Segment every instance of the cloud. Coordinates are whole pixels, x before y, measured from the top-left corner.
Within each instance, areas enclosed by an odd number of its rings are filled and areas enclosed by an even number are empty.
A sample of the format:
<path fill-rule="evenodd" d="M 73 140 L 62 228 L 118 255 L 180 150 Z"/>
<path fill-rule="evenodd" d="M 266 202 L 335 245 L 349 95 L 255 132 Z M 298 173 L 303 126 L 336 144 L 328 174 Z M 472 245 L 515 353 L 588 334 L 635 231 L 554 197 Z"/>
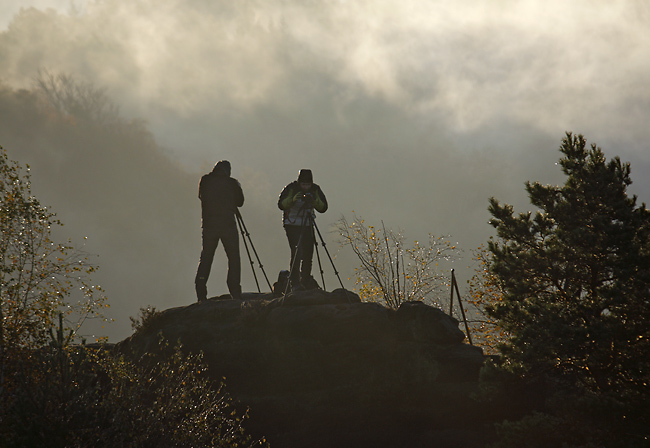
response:
<path fill-rule="evenodd" d="M 502 1 L 480 6 L 472 2 L 461 5 L 420 1 L 392 2 L 293 2 L 276 1 L 236 2 L 218 1 L 166 2 L 110 0 L 88 4 L 84 14 L 73 16 L 27 9 L 14 19 L 3 46 L 4 60 L 13 61 L 2 69 L 9 84 L 24 83 L 39 66 L 72 73 L 113 88 L 120 103 L 141 112 L 148 107 L 172 108 L 179 114 L 199 113 L 213 106 L 246 111 L 260 105 L 289 105 L 300 100 L 293 90 L 297 77 L 306 71 L 320 73 L 344 92 L 384 98 L 397 106 L 416 109 L 425 115 L 440 110 L 448 119 L 448 125 L 461 132 L 483 126 L 497 115 L 547 127 L 562 125 L 577 114 L 569 98 L 578 97 L 583 107 L 601 109 L 605 104 L 620 103 L 647 93 L 640 83 L 648 69 L 648 33 L 643 18 L 649 9 L 638 2 L 555 2 L 547 3 Z"/>

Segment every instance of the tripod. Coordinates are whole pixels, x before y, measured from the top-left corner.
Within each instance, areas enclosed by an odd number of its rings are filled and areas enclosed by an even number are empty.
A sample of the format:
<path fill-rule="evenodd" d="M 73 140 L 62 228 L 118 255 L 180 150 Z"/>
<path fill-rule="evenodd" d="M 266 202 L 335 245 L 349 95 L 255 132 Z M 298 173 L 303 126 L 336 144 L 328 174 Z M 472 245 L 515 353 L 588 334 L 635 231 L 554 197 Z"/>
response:
<path fill-rule="evenodd" d="M 242 237 L 244 244 L 250 263 L 251 267 L 258 291 L 261 293 L 261 291 L 257 276 L 255 271 L 254 264 L 248 245 L 249 242 L 259 265 L 259 267 L 263 274 L 266 280 L 267 284 L 271 291 L 273 290 L 264 269 L 253 243 L 240 212 L 236 209 L 236 217 L 237 221 Z"/>

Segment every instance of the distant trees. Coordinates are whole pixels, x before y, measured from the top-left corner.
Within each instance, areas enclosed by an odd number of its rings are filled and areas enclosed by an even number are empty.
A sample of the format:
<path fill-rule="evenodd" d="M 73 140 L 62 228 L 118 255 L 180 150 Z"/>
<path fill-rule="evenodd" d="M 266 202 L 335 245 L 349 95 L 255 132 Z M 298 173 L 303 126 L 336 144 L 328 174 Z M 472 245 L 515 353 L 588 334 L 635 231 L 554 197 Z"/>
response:
<path fill-rule="evenodd" d="M 195 203 L 190 200 L 196 189 L 194 175 L 186 171 L 158 145 L 142 119 L 113 114 L 120 107 L 111 105 L 112 98 L 108 90 L 77 77 L 54 73 L 53 78 L 66 77 L 70 91 L 79 91 L 79 95 L 58 93 L 62 97 L 87 105 L 79 108 L 67 106 L 67 102 L 58 107 L 48 100 L 44 91 L 35 85 L 30 89 L 14 89 L 0 83 L 0 142 L 7 150 L 10 157 L 30 164 L 34 191 L 41 202 L 55 207 L 58 218 L 66 223 L 62 230 L 53 225 L 54 233 L 72 237 L 77 248 L 100 254 L 104 269 L 92 276 L 98 281 L 102 276 L 101 286 L 112 292 L 111 307 L 128 302 L 129 295 L 145 297 L 149 294 L 163 300 L 170 300 L 182 293 L 184 283 L 178 280 L 192 274 L 195 254 L 192 244 L 196 236 L 196 220 L 187 218 L 197 211 Z M 104 91 L 103 107 L 87 115 L 83 112 L 92 106 L 92 98 Z M 164 259 L 164 253 L 173 253 L 172 262 L 160 264 L 152 270 L 150 259 Z M 164 245 L 159 244 L 162 233 L 177 235 Z M 126 274 L 118 278 L 108 273 L 119 269 Z M 84 235 L 92 237 L 92 241 L 81 248 Z M 100 326 L 98 322 L 85 328 L 90 331 Z M 99 262 L 97 258 L 89 256 L 90 263 Z M 122 323 L 125 330 L 129 328 L 128 319 Z M 89 97 L 83 97 L 83 91 L 89 91 Z"/>
<path fill-rule="evenodd" d="M 355 216 L 351 223 L 343 216 L 337 224 L 341 244 L 350 247 L 362 265 L 354 270 L 357 276 L 356 283 L 359 288 L 359 295 L 364 300 L 384 302 L 388 307 L 395 309 L 403 302 L 411 300 L 419 300 L 437 303 L 437 298 L 433 295 L 446 285 L 446 277 L 436 270 L 439 262 L 451 260 L 458 256 L 459 250 L 448 238 L 430 235 L 426 245 L 415 241 L 411 247 L 407 246 L 403 234 L 386 228 L 382 222 L 381 228 L 366 224 L 360 217 Z"/>
<path fill-rule="evenodd" d="M 502 426 L 511 440 L 518 440 L 513 434 L 519 432 L 550 443 L 566 443 L 570 446 L 647 446 L 650 426 L 650 324 L 650 214 L 644 204 L 637 206 L 635 197 L 626 195 L 630 182 L 630 166 L 617 158 L 607 161 L 601 149 L 593 145 L 588 148 L 584 136 L 567 133 L 560 148 L 562 155 L 559 165 L 568 178 L 563 186 L 525 183 L 532 204 L 540 210 L 515 215 L 512 207 L 491 199 L 489 209 L 498 238 L 489 242 L 492 261 L 490 271 L 497 277 L 503 292 L 503 296 L 486 307 L 487 313 L 511 336 L 500 348 L 503 358 L 502 366 L 526 378 L 544 378 L 552 382 L 555 396 L 546 413 L 528 417 L 518 424 Z M 580 425 L 588 425 L 590 436 L 572 438 Z M 501 446 L 516 446 L 505 442 Z"/>
<path fill-rule="evenodd" d="M 106 89 L 97 87 L 91 83 L 82 81 L 69 74 L 63 73 L 54 74 L 46 70 L 39 70 L 35 80 L 35 91 L 41 99 L 41 106 L 54 111 L 59 116 L 72 123 L 92 124 L 112 132 L 121 133 L 138 133 L 145 138 L 151 138 L 142 120 L 126 120 L 121 116 L 119 108 L 106 93 Z"/>

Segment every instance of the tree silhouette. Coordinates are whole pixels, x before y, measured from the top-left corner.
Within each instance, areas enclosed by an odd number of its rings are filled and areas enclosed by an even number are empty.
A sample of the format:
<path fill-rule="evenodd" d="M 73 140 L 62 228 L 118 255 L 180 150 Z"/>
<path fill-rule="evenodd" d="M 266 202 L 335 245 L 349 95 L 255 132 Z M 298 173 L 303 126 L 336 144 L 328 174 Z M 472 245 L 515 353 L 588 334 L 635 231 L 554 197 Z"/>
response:
<path fill-rule="evenodd" d="M 573 446 L 646 446 L 649 426 L 648 418 L 650 369 L 650 214 L 644 204 L 637 206 L 636 197 L 627 195 L 627 187 L 631 184 L 629 164 L 623 164 L 618 157 L 607 162 L 601 149 L 593 145 L 588 148 L 584 136 L 567 133 L 560 148 L 562 155 L 559 165 L 568 178 L 562 187 L 526 182 L 526 190 L 537 211 L 514 215 L 512 206 L 501 204 L 492 197 L 489 208 L 498 237 L 488 243 L 493 257 L 492 272 L 497 276 L 503 291 L 502 299 L 487 307 L 487 311 L 510 336 L 500 347 L 505 367 L 528 378 L 543 378 L 554 383 L 554 401 L 547 401 L 547 413 L 531 415 L 520 422 L 503 426 L 510 440 L 516 440 L 515 432 L 537 440 L 555 439 L 555 443 Z M 541 434 L 538 429 L 548 424 L 552 429 Z M 587 438 L 598 440 L 597 445 L 588 445 Z M 517 446 L 516 442 L 504 443 L 497 446 Z M 572 436 L 581 441 L 568 443 Z"/>

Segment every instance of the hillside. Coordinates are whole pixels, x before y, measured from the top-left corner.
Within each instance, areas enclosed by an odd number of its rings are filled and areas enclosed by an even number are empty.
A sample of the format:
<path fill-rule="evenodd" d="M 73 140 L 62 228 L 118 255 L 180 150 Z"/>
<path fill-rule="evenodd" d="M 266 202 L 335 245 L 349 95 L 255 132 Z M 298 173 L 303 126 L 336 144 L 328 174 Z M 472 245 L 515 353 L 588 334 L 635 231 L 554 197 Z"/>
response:
<path fill-rule="evenodd" d="M 255 435 L 265 435 L 273 447 L 391 446 L 412 447 L 426 446 L 447 447 L 483 446 L 485 434 L 481 424 L 469 424 L 481 420 L 481 411 L 470 395 L 477 391 L 479 370 L 484 360 L 482 350 L 465 343 L 457 321 L 440 310 L 418 302 L 406 302 L 396 311 L 375 303 L 362 303 L 356 294 L 343 290 L 328 292 L 313 290 L 289 295 L 284 299 L 262 294 L 244 294 L 244 301 L 235 301 L 225 296 L 156 313 L 132 336 L 118 344 L 118 350 L 136 356 L 156 350 L 161 332 L 169 341 L 179 341 L 191 352 L 203 352 L 210 372 L 216 380 L 225 379 L 227 390 L 241 406 L 250 408 L 249 428 Z"/>

